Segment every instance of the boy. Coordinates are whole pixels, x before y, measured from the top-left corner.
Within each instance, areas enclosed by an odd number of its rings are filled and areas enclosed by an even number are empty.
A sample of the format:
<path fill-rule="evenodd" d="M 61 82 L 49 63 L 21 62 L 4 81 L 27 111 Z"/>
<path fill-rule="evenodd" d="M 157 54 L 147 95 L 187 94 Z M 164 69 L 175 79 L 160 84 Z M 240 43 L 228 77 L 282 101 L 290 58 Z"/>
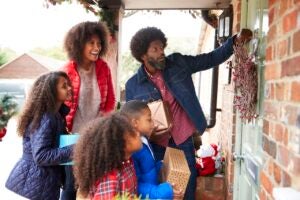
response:
<path fill-rule="evenodd" d="M 127 102 L 122 106 L 120 110 L 121 114 L 125 115 L 129 118 L 131 122 L 133 127 L 137 129 L 138 132 L 140 132 L 143 145 L 142 149 L 132 155 L 138 181 L 138 195 L 141 195 L 142 199 L 146 198 L 153 199 L 173 199 L 174 197 L 178 198 L 182 197 L 182 192 L 174 189 L 171 183 L 165 182 L 159 184 L 158 175 L 163 162 L 156 162 L 150 145 L 148 141 L 155 127 L 151 117 L 151 112 L 146 102 L 135 100 L 131 101 Z"/>

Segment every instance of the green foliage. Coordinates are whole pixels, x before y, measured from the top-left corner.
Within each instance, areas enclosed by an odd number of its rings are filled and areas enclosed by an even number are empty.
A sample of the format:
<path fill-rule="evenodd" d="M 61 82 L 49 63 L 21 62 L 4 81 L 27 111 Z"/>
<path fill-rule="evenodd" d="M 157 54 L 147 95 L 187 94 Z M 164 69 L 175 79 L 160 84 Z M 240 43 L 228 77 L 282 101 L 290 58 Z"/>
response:
<path fill-rule="evenodd" d="M 3 48 L 1 49 L 0 47 L 0 66 L 6 63 L 16 57 L 16 52 L 8 48 Z"/>
<path fill-rule="evenodd" d="M 114 197 L 114 200 L 140 200 L 141 198 L 141 196 L 138 197 L 137 195 L 132 195 L 126 192 L 127 193 L 117 194 L 118 195 Z M 145 199 L 148 200 L 148 198 Z"/>
<path fill-rule="evenodd" d="M 5 52 L 0 51 L 0 66 L 6 63 L 7 61 L 7 56 Z"/>
<path fill-rule="evenodd" d="M 0 100 L 0 129 L 5 128 L 9 120 L 13 115 L 17 113 L 17 104 L 15 100 L 14 102 L 14 97 L 9 95 L 4 95 Z"/>
<path fill-rule="evenodd" d="M 54 46 L 56 47 L 45 48 L 41 48 L 39 47 L 32 50 L 30 51 L 33 53 L 41 55 L 52 58 L 64 61 L 67 60 L 67 57 L 65 53 L 61 47 Z"/>

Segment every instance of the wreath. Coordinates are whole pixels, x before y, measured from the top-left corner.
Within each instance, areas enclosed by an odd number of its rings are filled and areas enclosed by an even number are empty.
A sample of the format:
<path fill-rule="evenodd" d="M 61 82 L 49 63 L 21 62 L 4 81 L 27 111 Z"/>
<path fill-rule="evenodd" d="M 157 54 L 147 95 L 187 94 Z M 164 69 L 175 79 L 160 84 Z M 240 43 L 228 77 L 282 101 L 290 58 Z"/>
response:
<path fill-rule="evenodd" d="M 258 117 L 256 110 L 257 99 L 258 85 L 258 78 L 257 67 L 253 61 L 253 55 L 248 56 L 247 50 L 243 46 L 243 44 L 234 44 L 234 51 L 235 59 L 234 57 L 233 76 L 233 81 L 235 82 L 235 86 L 237 90 L 234 97 L 234 106 L 238 109 L 240 113 L 240 117 L 243 122 L 249 122 Z"/>

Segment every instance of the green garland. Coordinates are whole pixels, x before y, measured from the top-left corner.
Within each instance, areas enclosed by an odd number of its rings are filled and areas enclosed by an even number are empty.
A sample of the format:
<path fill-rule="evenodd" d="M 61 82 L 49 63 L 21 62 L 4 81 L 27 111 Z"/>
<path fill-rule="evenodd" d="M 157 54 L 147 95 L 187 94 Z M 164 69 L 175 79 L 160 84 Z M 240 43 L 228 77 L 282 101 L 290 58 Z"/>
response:
<path fill-rule="evenodd" d="M 9 95 L 5 95 L 1 97 L 0 102 L 0 130 L 6 127 L 9 120 L 13 115 L 17 113 L 17 104 L 14 100 L 14 97 Z"/>

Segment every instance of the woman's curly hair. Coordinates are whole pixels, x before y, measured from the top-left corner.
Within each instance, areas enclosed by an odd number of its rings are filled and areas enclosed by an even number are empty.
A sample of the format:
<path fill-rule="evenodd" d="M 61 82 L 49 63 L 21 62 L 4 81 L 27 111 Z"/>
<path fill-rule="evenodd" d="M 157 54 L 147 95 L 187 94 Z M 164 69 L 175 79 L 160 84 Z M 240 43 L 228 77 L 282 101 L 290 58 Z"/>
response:
<path fill-rule="evenodd" d="M 151 42 L 155 41 L 156 40 L 160 40 L 163 44 L 165 48 L 167 45 L 167 39 L 164 34 L 161 30 L 155 27 L 146 27 L 148 28 L 143 28 L 138 31 L 132 38 L 130 44 L 131 54 L 132 52 L 133 57 L 142 63 L 143 62 L 141 58 L 145 53 L 146 55 L 149 46 Z"/>
<path fill-rule="evenodd" d="M 30 92 L 26 99 L 25 104 L 19 118 L 19 122 L 17 127 L 17 131 L 20 136 L 24 136 L 25 132 L 30 124 L 30 130 L 31 132 L 35 130 L 40 126 L 40 122 L 42 117 L 45 113 L 54 113 L 57 103 L 57 85 L 60 77 L 66 78 L 70 85 L 70 80 L 68 76 L 65 72 L 59 71 L 49 72 L 38 77 L 31 88 Z"/>
<path fill-rule="evenodd" d="M 92 189 L 97 180 L 110 171 L 114 169 L 121 169 L 122 165 L 122 162 L 125 158 L 125 154 L 124 150 L 126 145 L 125 142 L 125 134 L 135 135 L 136 134 L 127 117 L 116 113 L 103 118 L 97 118 L 90 123 L 81 131 L 81 135 L 75 147 L 73 157 L 75 165 L 74 166 L 74 173 L 76 184 L 79 188 L 82 195 L 87 196 Z"/>
<path fill-rule="evenodd" d="M 83 22 L 76 25 L 69 30 L 65 37 L 64 44 L 64 48 L 66 51 L 68 55 L 69 59 L 73 60 L 78 63 L 82 62 L 83 58 L 82 54 L 83 54 L 84 47 L 87 41 L 89 41 L 93 35 L 94 35 L 98 36 L 101 42 L 101 50 L 98 56 L 102 56 L 106 54 L 108 46 L 107 35 L 108 37 L 108 31 L 107 26 L 100 22 L 91 22 L 87 21 L 89 22 Z"/>

